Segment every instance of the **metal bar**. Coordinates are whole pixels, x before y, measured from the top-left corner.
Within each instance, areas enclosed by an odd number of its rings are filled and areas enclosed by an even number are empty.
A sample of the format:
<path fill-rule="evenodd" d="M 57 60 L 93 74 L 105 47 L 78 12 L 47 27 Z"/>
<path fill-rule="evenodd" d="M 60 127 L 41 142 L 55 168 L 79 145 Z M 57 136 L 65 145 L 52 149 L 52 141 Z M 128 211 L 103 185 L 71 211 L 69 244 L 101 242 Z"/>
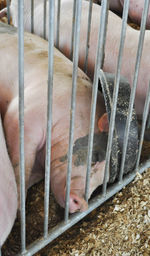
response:
<path fill-rule="evenodd" d="M 87 73 L 88 61 L 89 47 L 90 47 L 89 43 L 90 39 L 91 23 L 92 17 L 92 12 L 93 0 L 91 0 L 89 1 L 89 5 L 88 20 L 88 27 L 87 32 L 86 47 L 85 59 L 84 68 L 84 72 Z"/>
<path fill-rule="evenodd" d="M 63 221 L 63 222 L 59 224 L 52 229 L 51 228 L 51 233 L 48 235 L 46 239 L 41 238 L 40 240 L 36 241 L 33 243 L 27 248 L 29 250 L 24 254 L 22 255 L 26 256 L 30 256 L 34 254 L 47 245 L 55 239 L 60 235 L 78 222 L 86 216 L 92 211 L 96 208 L 98 207 L 118 192 L 124 187 L 131 182 L 135 178 L 136 174 L 137 173 L 133 172 L 125 176 L 122 183 L 116 183 L 109 187 L 107 191 L 106 197 L 103 197 L 102 194 L 92 199 L 89 203 L 89 207 L 86 211 L 81 213 L 77 213 L 71 216 L 69 221 L 67 223 Z M 138 173 L 141 174 L 148 168 L 150 167 L 150 160 L 148 160 L 137 169 Z"/>
<path fill-rule="evenodd" d="M 44 0 L 43 13 L 43 38 L 46 39 L 46 16 L 47 12 L 46 14 L 47 8 L 47 0 Z"/>
<path fill-rule="evenodd" d="M 120 42 L 118 59 L 117 64 L 117 68 L 115 78 L 113 96 L 112 105 L 113 107 L 111 111 L 110 124 L 108 137 L 108 141 L 106 155 L 106 159 L 105 172 L 103 184 L 103 195 L 107 194 L 106 193 L 108 177 L 109 167 L 111 152 L 113 135 L 114 131 L 115 120 L 117 103 L 118 94 L 119 88 L 120 76 L 122 61 L 124 45 L 125 39 L 127 22 L 129 5 L 129 0 L 127 0 L 126 2 L 125 0 L 122 21 L 121 37 Z M 102 74 L 102 71 L 101 70 L 100 75 Z M 104 74 L 103 75 L 104 77 Z"/>
<path fill-rule="evenodd" d="M 19 57 L 18 61 L 19 83 L 19 123 L 20 135 L 19 133 L 20 139 L 20 194 L 21 214 L 21 244 L 22 252 L 26 252 L 26 231 L 25 224 L 26 226 L 25 213 L 25 169 L 24 148 L 24 1 L 22 0 L 18 1 L 18 51 Z"/>
<path fill-rule="evenodd" d="M 143 143 L 144 135 L 146 124 L 147 117 L 149 112 L 150 96 L 150 81 L 149 84 L 149 88 L 148 86 L 147 94 L 144 107 L 142 122 L 142 126 L 140 138 L 139 148 L 137 160 L 136 165 L 136 169 L 137 169 L 139 165 L 140 159 L 142 148 Z"/>
<path fill-rule="evenodd" d="M 135 96 L 137 84 L 141 58 L 142 54 L 143 45 L 145 32 L 146 21 L 148 13 L 149 1 L 150 0 L 145 0 L 144 4 L 144 8 L 142 16 L 140 33 L 138 46 L 136 60 L 134 76 L 133 81 L 133 85 L 131 89 L 131 92 L 129 106 L 127 119 L 125 131 L 124 137 L 123 148 L 122 156 L 121 167 L 119 175 L 119 181 L 121 182 L 123 177 L 123 173 L 125 160 L 127 148 L 128 139 L 129 135 L 130 123 L 131 123 L 132 113 Z"/>
<path fill-rule="evenodd" d="M 89 136 L 88 145 L 87 164 L 86 184 L 85 189 L 85 199 L 88 203 L 89 188 L 90 182 L 90 176 L 92 157 L 93 139 L 95 122 L 96 102 L 97 98 L 98 82 L 98 70 L 101 68 L 102 64 L 103 57 L 104 51 L 103 43 L 105 40 L 106 33 L 105 30 L 106 26 L 105 24 L 106 20 L 107 12 L 108 1 L 102 1 L 102 6 L 100 18 L 100 23 L 98 39 L 97 55 L 95 69 L 92 94 L 91 108 L 90 121 Z"/>
<path fill-rule="evenodd" d="M 34 0 L 31 0 L 31 33 L 34 33 Z"/>
<path fill-rule="evenodd" d="M 59 42 L 60 28 L 60 12 L 61 0 L 58 0 L 57 13 L 57 19 L 56 34 L 56 47 L 59 48 Z"/>
<path fill-rule="evenodd" d="M 45 188 L 44 207 L 44 213 L 45 211 L 44 220 L 44 237 L 47 237 L 48 233 L 48 226 L 49 208 L 49 204 L 50 184 L 50 173 L 51 153 L 51 141 L 52 121 L 52 109 L 53 81 L 53 69 L 54 43 L 54 26 L 55 22 L 54 18 L 55 8 L 55 0 L 49 0 L 49 31 L 48 50 L 48 94 L 47 101 L 48 99 L 47 114 L 47 131 L 46 150 L 45 169 Z"/>
<path fill-rule="evenodd" d="M 73 53 L 73 49 L 74 35 L 75 31 L 74 33 L 75 29 L 75 11 L 76 7 L 75 9 L 76 5 L 76 0 L 74 0 L 73 7 L 73 11 L 72 24 L 72 28 L 71 43 L 70 58 L 72 61 Z"/>
<path fill-rule="evenodd" d="M 69 136 L 69 140 L 68 159 L 67 173 L 66 188 L 66 192 L 65 211 L 65 221 L 68 221 L 69 212 L 69 208 L 70 190 L 71 175 L 72 163 L 72 152 L 73 148 L 74 130 L 75 118 L 76 100 L 76 96 L 77 82 L 78 64 L 78 60 L 79 56 L 78 55 L 79 49 L 80 29 L 81 14 L 82 6 L 82 1 L 76 1 L 76 12 L 75 21 L 74 42 L 73 49 L 74 47 L 73 58 L 73 66 L 72 85 L 71 105 L 70 125 Z"/>
<path fill-rule="evenodd" d="M 7 14 L 8 24 L 10 24 L 10 0 L 7 0 Z"/>
<path fill-rule="evenodd" d="M 0 256 L 2 256 L 1 247 L 0 249 Z"/>

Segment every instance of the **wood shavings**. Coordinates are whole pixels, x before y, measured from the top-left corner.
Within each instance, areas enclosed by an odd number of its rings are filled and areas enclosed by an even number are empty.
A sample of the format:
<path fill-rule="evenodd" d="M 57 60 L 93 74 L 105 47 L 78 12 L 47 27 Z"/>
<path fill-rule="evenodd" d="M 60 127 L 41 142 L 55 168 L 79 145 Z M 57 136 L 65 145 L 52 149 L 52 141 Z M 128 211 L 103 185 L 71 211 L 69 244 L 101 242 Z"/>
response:
<path fill-rule="evenodd" d="M 99 256 L 103 255 L 128 256 L 146 256 L 150 255 L 150 176 L 150 169 L 143 175 L 137 174 L 136 179 L 131 184 L 127 186 L 120 192 L 100 207 L 95 210 L 85 218 L 66 232 L 45 248 L 34 255 L 39 256 L 66 256 L 70 255 L 75 256 Z M 27 203 L 27 211 L 26 215 L 27 219 L 27 244 L 29 244 L 42 235 L 43 231 L 44 208 L 43 207 L 44 189 L 43 181 L 30 189 L 28 194 Z M 3 256 L 13 256 L 20 251 L 20 222 L 18 217 L 12 232 L 3 248 Z M 50 208 L 49 227 L 51 228 L 63 219 L 64 212 L 55 202 L 54 198 L 51 195 L 50 200 Z M 149 153 L 146 148 L 145 152 L 149 157 Z M 1 0 L 0 3 L 5 2 Z M 4 21 L 7 22 L 6 17 Z"/>

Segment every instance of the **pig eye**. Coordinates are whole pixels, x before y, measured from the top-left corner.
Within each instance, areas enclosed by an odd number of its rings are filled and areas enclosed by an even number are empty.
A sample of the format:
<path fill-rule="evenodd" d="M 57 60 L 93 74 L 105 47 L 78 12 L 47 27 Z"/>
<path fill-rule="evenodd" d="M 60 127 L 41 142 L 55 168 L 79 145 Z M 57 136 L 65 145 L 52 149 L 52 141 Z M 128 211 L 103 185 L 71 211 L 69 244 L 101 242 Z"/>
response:
<path fill-rule="evenodd" d="M 78 201 L 75 199 L 73 200 L 75 204 L 78 204 Z"/>

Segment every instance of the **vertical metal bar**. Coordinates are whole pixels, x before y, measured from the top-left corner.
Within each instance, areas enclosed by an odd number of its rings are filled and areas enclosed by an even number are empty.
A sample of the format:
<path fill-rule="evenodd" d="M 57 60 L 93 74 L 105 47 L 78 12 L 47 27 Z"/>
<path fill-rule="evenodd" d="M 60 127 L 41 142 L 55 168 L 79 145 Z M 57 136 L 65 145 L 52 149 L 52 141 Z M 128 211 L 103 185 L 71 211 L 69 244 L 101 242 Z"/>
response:
<path fill-rule="evenodd" d="M 108 141 L 106 155 L 106 159 L 105 174 L 103 184 L 103 195 L 107 194 L 106 193 L 108 177 L 109 168 L 111 152 L 113 135 L 114 131 L 115 118 L 116 114 L 117 101 L 118 95 L 120 78 L 120 74 L 122 62 L 123 52 L 125 39 L 127 22 L 129 5 L 129 0 L 125 1 L 124 5 L 122 21 L 121 37 L 120 42 L 118 59 L 117 64 L 117 68 L 115 78 L 113 96 L 112 105 L 113 107 L 111 113 L 110 121 L 110 125 L 108 137 Z"/>
<path fill-rule="evenodd" d="M 1 247 L 0 248 L 0 256 L 2 256 Z"/>
<path fill-rule="evenodd" d="M 46 39 L 46 18 L 47 4 L 47 0 L 44 0 L 43 13 L 43 38 Z"/>
<path fill-rule="evenodd" d="M 95 121 L 96 103 L 97 98 L 98 82 L 98 74 L 99 68 L 101 68 L 103 60 L 104 48 L 103 43 L 105 40 L 106 33 L 105 29 L 106 27 L 105 23 L 107 19 L 106 19 L 108 8 L 108 0 L 106 1 L 102 1 L 102 5 L 100 19 L 99 33 L 98 38 L 98 42 L 97 53 L 94 77 L 92 95 L 91 107 L 90 122 L 89 136 L 88 145 L 87 164 L 86 187 L 85 185 L 85 200 L 88 201 L 89 190 L 90 180 L 90 176 L 92 157 L 93 140 L 94 130 Z"/>
<path fill-rule="evenodd" d="M 141 58 L 144 40 L 145 31 L 146 21 L 148 13 L 149 4 L 149 0 L 145 0 L 144 4 L 144 8 L 142 16 L 140 33 L 138 46 L 136 60 L 134 76 L 133 81 L 133 85 L 131 89 L 131 93 L 130 98 L 129 107 L 126 125 L 124 137 L 123 148 L 122 159 L 121 163 L 121 167 L 119 175 L 119 181 L 121 182 L 123 177 L 123 173 L 125 160 L 127 148 L 128 139 L 129 135 L 130 123 L 131 123 L 132 113 L 135 96 L 137 84 Z"/>
<path fill-rule="evenodd" d="M 25 170 L 24 149 L 24 1 L 22 0 L 18 1 L 18 41 L 19 53 L 18 51 L 19 57 L 18 63 L 19 81 L 19 115 L 20 143 L 20 193 L 21 213 L 21 246 L 22 252 L 26 252 L 26 231 L 25 227 L 26 223 L 25 216 Z"/>
<path fill-rule="evenodd" d="M 34 0 L 31 0 L 31 33 L 34 33 Z"/>
<path fill-rule="evenodd" d="M 136 165 L 136 169 L 138 168 L 140 160 L 141 153 L 143 142 L 144 135 L 146 124 L 147 117 L 149 112 L 150 96 L 150 83 L 149 81 L 149 86 L 147 92 L 145 103 L 144 108 L 142 122 L 142 126 L 140 138 L 139 148 L 137 160 Z"/>
<path fill-rule="evenodd" d="M 10 24 L 10 0 L 7 0 L 7 14 L 8 24 Z"/>
<path fill-rule="evenodd" d="M 74 0 L 73 9 L 72 25 L 72 29 L 71 42 L 70 58 L 72 61 L 73 53 L 73 49 L 74 35 L 75 31 L 74 33 L 75 29 L 75 18 L 76 4 L 76 0 Z"/>
<path fill-rule="evenodd" d="M 87 73 L 88 61 L 89 49 L 90 45 L 89 44 L 90 38 L 91 24 L 92 16 L 92 12 L 93 0 L 91 0 L 89 1 L 89 5 L 88 20 L 88 28 L 87 33 L 86 46 L 85 61 L 84 65 L 84 69 L 85 73 Z"/>
<path fill-rule="evenodd" d="M 70 190 L 71 175 L 72 163 L 72 152 L 73 148 L 74 130 L 75 117 L 76 99 L 76 95 L 77 81 L 78 65 L 78 61 L 79 55 L 78 57 L 79 49 L 80 29 L 81 14 L 82 6 L 82 1 L 76 1 L 75 29 L 74 39 L 74 43 L 73 48 L 74 48 L 73 59 L 73 66 L 72 85 L 71 105 L 71 116 L 70 121 L 69 140 L 68 160 L 67 172 L 66 189 L 65 214 L 65 221 L 68 221 L 69 212 L 69 208 Z"/>
<path fill-rule="evenodd" d="M 61 0 L 58 0 L 57 13 L 57 23 L 56 30 L 57 28 L 56 33 L 56 47 L 59 48 L 59 42 L 60 28 L 60 10 Z"/>
<path fill-rule="evenodd" d="M 53 85 L 53 66 L 54 46 L 54 26 L 55 22 L 54 18 L 55 10 L 55 0 L 49 0 L 49 31 L 48 50 L 48 94 L 47 101 L 48 99 L 47 114 L 47 131 L 46 150 L 45 169 L 45 188 L 44 207 L 44 213 L 45 211 L 44 218 L 44 237 L 46 238 L 48 234 L 48 227 L 49 207 L 49 203 L 50 183 L 50 172 L 51 152 L 51 140 L 52 120 L 52 105 Z"/>

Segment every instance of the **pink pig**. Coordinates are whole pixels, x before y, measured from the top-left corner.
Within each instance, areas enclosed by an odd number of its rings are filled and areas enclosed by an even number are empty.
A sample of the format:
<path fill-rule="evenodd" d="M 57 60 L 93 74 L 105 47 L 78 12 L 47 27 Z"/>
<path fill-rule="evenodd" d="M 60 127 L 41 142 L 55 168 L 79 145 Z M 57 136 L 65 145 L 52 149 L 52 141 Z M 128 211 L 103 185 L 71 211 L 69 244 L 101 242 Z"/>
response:
<path fill-rule="evenodd" d="M 17 206 L 17 187 L 16 185 L 14 171 L 8 155 L 2 126 L 1 117 L 0 118 L 0 246 L 2 246 L 7 237 L 11 230 L 15 219 L 16 218 Z"/>
<path fill-rule="evenodd" d="M 105 49 L 105 57 L 103 65 L 103 69 L 105 72 L 114 73 L 116 72 L 117 61 L 119 50 L 120 41 L 120 37 L 122 22 L 121 18 L 109 11 L 107 33 Z M 149 57 L 150 47 L 149 49 L 150 35 L 150 31 L 147 30 L 145 34 L 145 38 L 139 74 L 136 94 L 135 99 L 135 104 L 136 112 L 139 116 L 143 113 L 143 109 L 148 86 L 150 77 L 149 74 L 150 61 Z M 135 66 L 136 56 L 139 37 L 139 32 L 127 25 L 126 37 L 122 64 L 121 75 L 127 78 L 131 86 L 133 82 L 133 77 Z M 60 34 L 59 47 L 60 51 L 64 53 L 70 59 L 71 39 L 73 5 L 73 1 L 67 0 L 62 0 L 61 3 L 60 26 Z M 96 50 L 98 38 L 99 25 L 101 6 L 94 4 L 93 5 L 92 19 L 89 49 L 88 67 L 87 74 L 93 80 L 96 55 Z M 85 56 L 86 48 L 86 39 L 88 19 L 89 1 L 82 1 L 82 10 L 80 40 L 79 63 L 79 68 L 84 69 Z M 43 36 L 43 0 L 35 1 L 34 8 L 34 33 Z M 31 25 L 31 21 L 30 19 L 31 15 L 30 0 L 26 0 L 24 8 L 24 22 L 25 30 L 30 31 Z M 18 25 L 17 18 L 17 0 L 11 0 L 11 12 L 13 24 L 16 26 Z M 48 16 L 48 2 L 47 4 L 47 18 Z M 56 2 L 55 10 L 57 10 L 57 0 Z M 47 29 L 48 27 L 48 17 L 47 19 Z"/>
<path fill-rule="evenodd" d="M 140 25 L 142 16 L 142 14 L 144 7 L 144 0 L 130 0 L 129 6 L 129 10 L 128 14 L 131 21 L 139 25 Z M 123 9 L 124 1 L 125 0 L 110 0 L 109 2 L 109 6 L 110 10 L 115 11 L 119 13 L 121 13 Z M 149 7 L 148 18 L 147 16 L 147 21 L 146 25 L 147 29 L 150 29 L 150 9 Z M 96 0 L 93 2 L 97 3 L 101 3 L 101 0 Z"/>
<path fill-rule="evenodd" d="M 25 51 L 24 55 L 25 69 L 24 71 L 25 87 L 24 93 L 25 97 L 25 157 L 26 183 L 26 189 L 44 177 L 45 159 L 46 126 L 47 100 L 47 84 L 48 62 L 48 42 L 30 33 L 25 33 Z M 69 134 L 71 90 L 72 86 L 72 63 L 57 50 L 55 48 L 54 53 L 53 114 L 52 130 L 51 171 L 51 188 L 58 203 L 63 207 L 65 206 L 66 174 L 67 170 L 67 158 Z M 18 106 L 18 65 L 16 60 L 18 55 L 17 42 L 17 30 L 10 26 L 0 23 L 0 54 L 1 58 L 0 81 L 0 92 L 1 96 L 0 107 L 4 121 L 4 126 L 8 148 L 15 171 L 16 179 L 19 191 L 19 145 Z M 90 119 L 90 105 L 92 94 L 92 86 L 87 76 L 80 70 L 78 70 L 77 89 L 77 101 L 75 122 L 74 145 L 71 183 L 70 202 L 69 209 L 70 213 L 80 210 L 80 211 L 87 210 L 87 204 L 84 199 L 84 195 L 86 171 L 86 161 L 87 147 Z M 98 185 L 102 184 L 104 175 L 105 159 L 100 162 L 98 158 L 92 163 L 92 167 L 89 197 Z M 105 111 L 104 103 L 102 95 L 99 92 L 96 112 L 95 129 L 96 143 L 103 148 L 103 146 L 99 141 L 101 134 L 98 128 L 98 121 Z M 9 64 L 9 70 L 5 68 Z M 99 151 L 98 148 L 95 157 Z"/>

